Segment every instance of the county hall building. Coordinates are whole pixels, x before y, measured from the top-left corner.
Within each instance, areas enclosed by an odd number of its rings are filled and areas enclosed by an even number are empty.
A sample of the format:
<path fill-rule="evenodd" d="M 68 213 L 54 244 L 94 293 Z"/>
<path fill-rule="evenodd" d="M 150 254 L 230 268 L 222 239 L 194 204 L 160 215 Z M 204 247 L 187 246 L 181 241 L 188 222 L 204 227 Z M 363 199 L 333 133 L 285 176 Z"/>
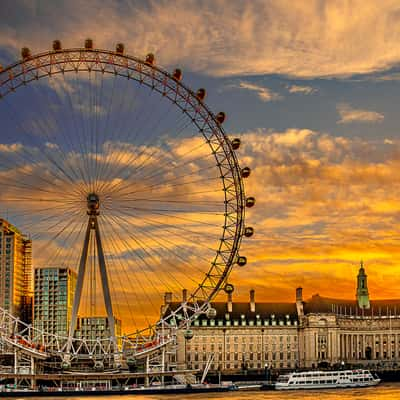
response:
<path fill-rule="evenodd" d="M 230 292 L 226 302 L 215 302 L 211 304 L 216 311 L 216 318 L 210 319 L 204 315 L 195 320 L 192 325 L 193 336 L 192 340 L 185 340 L 183 332 L 179 333 L 177 339 L 177 366 L 203 370 L 208 363 L 211 370 L 231 373 L 247 370 L 260 371 L 266 368 L 277 369 L 313 368 L 318 366 L 359 365 L 374 367 L 400 367 L 400 300 L 370 300 L 365 270 L 362 263 L 357 278 L 357 287 L 355 300 L 347 300 L 323 297 L 317 294 L 307 300 L 303 299 L 302 288 L 296 288 L 296 301 L 291 303 L 256 302 L 254 290 L 250 291 L 249 302 L 233 302 Z M 166 302 L 162 308 L 164 315 L 179 305 L 170 301 L 170 296 L 166 295 Z"/>

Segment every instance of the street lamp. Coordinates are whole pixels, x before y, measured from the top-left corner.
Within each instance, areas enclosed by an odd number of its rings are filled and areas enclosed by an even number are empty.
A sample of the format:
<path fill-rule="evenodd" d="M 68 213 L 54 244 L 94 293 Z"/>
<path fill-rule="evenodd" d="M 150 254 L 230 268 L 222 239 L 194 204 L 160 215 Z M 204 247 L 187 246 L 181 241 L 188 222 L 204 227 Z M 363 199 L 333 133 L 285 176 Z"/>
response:
<path fill-rule="evenodd" d="M 269 374 L 268 363 L 265 363 L 264 369 L 265 373 L 265 378 L 268 383 L 269 380 Z"/>

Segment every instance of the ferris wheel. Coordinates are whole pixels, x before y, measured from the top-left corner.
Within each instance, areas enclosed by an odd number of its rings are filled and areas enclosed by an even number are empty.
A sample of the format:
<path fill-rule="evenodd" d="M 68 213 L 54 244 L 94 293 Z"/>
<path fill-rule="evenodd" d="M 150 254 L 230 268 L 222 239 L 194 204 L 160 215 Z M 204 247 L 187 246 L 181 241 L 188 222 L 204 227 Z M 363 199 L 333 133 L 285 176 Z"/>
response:
<path fill-rule="evenodd" d="M 0 213 L 33 239 L 34 267 L 66 267 L 76 271 L 77 279 L 68 332 L 63 348 L 66 353 L 71 352 L 78 317 L 106 316 L 110 329 L 111 350 L 118 352 L 118 335 L 129 337 L 160 324 L 160 308 L 166 292 L 179 306 L 172 312 L 161 316 L 161 323 L 187 327 L 199 313 L 207 312 L 213 318 L 210 302 L 221 289 L 232 290 L 228 277 L 233 265 L 245 266 L 246 258 L 238 253 L 242 238 L 253 236 L 253 228 L 245 226 L 245 208 L 254 206 L 255 198 L 245 196 L 243 180 L 251 174 L 248 167 L 240 168 L 236 152 L 241 140 L 228 138 L 222 127 L 226 116 L 222 111 L 214 115 L 205 103 L 206 90 L 193 91 L 183 83 L 181 69 L 176 69 L 170 73 L 157 66 L 153 54 L 148 54 L 144 60 L 127 55 L 122 44 L 117 45 L 115 51 L 95 49 L 92 40 L 87 39 L 83 48 L 63 49 L 60 41 L 55 40 L 51 51 L 33 55 L 28 48 L 22 48 L 22 60 L 0 70 L 0 119 L 2 123 L 0 139 Z M 122 320 L 124 335 L 116 330 L 116 319 Z"/>

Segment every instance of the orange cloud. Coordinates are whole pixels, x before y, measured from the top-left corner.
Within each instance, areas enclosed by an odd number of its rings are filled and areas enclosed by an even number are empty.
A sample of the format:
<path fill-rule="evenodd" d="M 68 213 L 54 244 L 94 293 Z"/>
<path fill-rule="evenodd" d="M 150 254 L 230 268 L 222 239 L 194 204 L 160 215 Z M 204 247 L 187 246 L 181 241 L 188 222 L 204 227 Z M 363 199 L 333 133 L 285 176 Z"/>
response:
<path fill-rule="evenodd" d="M 2 215 L 7 211 L 10 218 L 24 233 L 33 234 L 34 266 L 68 266 L 77 269 L 87 223 L 86 202 L 89 185 L 73 173 L 88 168 L 87 163 L 97 159 L 99 165 L 113 163 L 113 173 L 103 174 L 97 182 L 102 209 L 99 218 L 114 307 L 117 316 L 124 319 L 124 332 L 130 332 L 141 327 L 147 321 L 156 322 L 165 291 L 172 291 L 175 299 L 180 299 L 182 289 L 187 288 L 192 294 L 205 277 L 216 255 L 224 223 L 224 194 L 218 168 L 207 144 L 203 145 L 204 140 L 196 138 L 168 139 L 167 146 L 147 147 L 142 157 L 132 157 L 142 150 L 140 146 L 119 142 L 106 142 L 98 154 L 73 152 L 64 153 L 57 166 L 71 176 L 71 182 L 62 181 L 64 177 L 40 149 L 23 145 L 0 145 L 0 154 L 3 164 L 0 174 Z M 98 315 L 105 315 L 95 248 L 93 239 L 90 244 L 89 257 L 80 314 L 84 315 L 94 311 Z M 44 150 L 54 158 L 61 148 L 54 143 L 43 142 Z M 144 159 L 147 166 L 140 178 L 134 174 Z M 20 156 L 26 162 L 18 168 L 14 167 Z M 34 160 L 28 164 L 27 154 L 35 154 Z M 157 150 L 157 157 L 149 157 L 153 152 Z M 93 309 L 93 296 L 97 305 Z M 4 165 L 6 155 L 9 162 Z"/>
<path fill-rule="evenodd" d="M 253 169 L 253 173 L 247 184 L 247 193 L 256 196 L 257 206 L 247 212 L 247 224 L 255 227 L 255 239 L 244 240 L 241 252 L 249 258 L 249 265 L 243 270 L 235 269 L 230 280 L 238 288 L 236 297 L 247 299 L 247 291 L 254 286 L 259 300 L 294 300 L 294 287 L 302 285 L 308 295 L 318 292 L 330 297 L 354 298 L 358 262 L 363 258 L 369 277 L 370 293 L 372 298 L 397 297 L 396 289 L 400 284 L 398 269 L 400 258 L 397 227 L 400 221 L 398 200 L 400 193 L 398 170 L 400 166 L 398 159 L 399 142 L 379 143 L 333 136 L 315 131 L 290 129 L 282 132 L 263 130 L 242 135 L 243 146 L 240 155 Z M 390 281 L 392 285 L 384 285 L 385 280 Z"/>
<path fill-rule="evenodd" d="M 316 1 L 296 2 L 285 0 L 241 2 L 224 0 L 199 2 L 194 0 L 150 2 L 148 7 L 130 3 L 117 4 L 113 2 L 72 0 L 60 6 L 41 3 L 41 7 L 46 7 L 46 24 L 34 25 L 40 18 L 42 12 L 24 2 L 17 2 L 9 12 L 10 25 L 3 24 L 0 30 L 0 46 L 18 51 L 22 45 L 28 45 L 35 51 L 44 51 L 55 38 L 61 39 L 65 46 L 74 47 L 81 45 L 84 37 L 93 37 L 97 46 L 104 48 L 113 48 L 118 41 L 125 42 L 128 52 L 142 56 L 151 51 L 155 53 L 162 64 L 170 66 L 180 65 L 185 69 L 220 76 L 277 73 L 300 77 L 331 76 L 342 76 L 384 70 L 399 62 L 399 20 L 398 3 L 388 0 L 377 2 L 370 0 L 323 2 Z"/>

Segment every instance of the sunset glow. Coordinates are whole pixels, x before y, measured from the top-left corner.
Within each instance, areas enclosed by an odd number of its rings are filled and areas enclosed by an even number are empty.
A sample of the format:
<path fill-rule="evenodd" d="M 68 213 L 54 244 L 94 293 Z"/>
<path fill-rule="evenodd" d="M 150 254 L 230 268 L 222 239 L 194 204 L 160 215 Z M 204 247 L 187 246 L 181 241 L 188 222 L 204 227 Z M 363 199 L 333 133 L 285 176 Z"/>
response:
<path fill-rule="evenodd" d="M 328 297 L 355 299 L 357 269 L 363 259 L 372 299 L 396 298 L 400 282 L 400 239 L 398 225 L 400 221 L 400 115 L 398 110 L 400 94 L 400 15 L 397 3 L 390 1 L 339 1 L 322 3 L 318 1 L 254 1 L 250 2 L 230 1 L 151 1 L 145 2 L 72 0 L 64 3 L 11 1 L 6 0 L 2 5 L 0 29 L 0 63 L 4 67 L 19 59 L 21 47 L 28 46 L 35 54 L 49 50 L 53 39 L 61 40 L 65 48 L 81 47 L 85 38 L 91 37 L 99 49 L 114 49 L 117 42 L 125 43 L 127 53 L 142 58 L 148 53 L 154 53 L 158 64 L 170 71 L 180 67 L 183 72 L 183 82 L 195 90 L 201 87 L 207 88 L 206 102 L 214 112 L 224 111 L 228 117 L 223 127 L 230 138 L 240 137 L 243 145 L 237 152 L 241 167 L 249 166 L 253 172 L 246 182 L 246 195 L 256 197 L 256 206 L 246 212 L 246 224 L 255 228 L 255 236 L 250 240 L 243 240 L 240 254 L 247 257 L 248 264 L 241 269 L 236 265 L 228 281 L 235 286 L 234 299 L 246 300 L 250 289 L 256 289 L 257 301 L 294 301 L 296 287 L 303 286 L 306 299 L 316 292 Z M 184 158 L 192 148 L 198 148 L 185 168 L 193 174 L 186 188 L 178 188 L 173 194 L 184 199 L 187 192 L 203 192 L 214 189 L 197 158 L 204 156 L 204 147 L 193 138 L 174 138 L 172 134 L 159 148 L 146 150 L 132 164 L 131 153 L 141 151 L 140 146 L 130 147 L 112 140 L 105 142 L 98 163 L 107 163 L 110 153 L 117 159 L 112 168 L 133 170 L 157 151 L 160 158 L 151 160 L 152 164 L 174 160 L 160 155 L 167 145 L 174 149 L 174 157 Z M 72 251 L 55 242 L 47 246 L 40 236 L 35 240 L 35 226 L 21 226 L 33 239 L 34 266 L 39 265 L 51 252 L 80 253 L 81 241 Z M 23 116 L 24 127 L 39 136 L 44 133 L 35 123 L 41 105 L 25 104 L 26 99 L 13 94 L 9 97 L 12 107 L 28 110 Z M 67 93 L 77 96 L 73 81 L 50 79 L 48 83 L 41 83 L 52 96 Z M 23 144 L 11 141 L 0 145 L 0 156 L 6 163 L 15 162 Z M 22 207 L 32 210 L 47 199 L 39 192 L 24 190 L 28 198 Z M 33 166 L 25 164 L 1 174 L 9 174 L 6 179 L 22 179 Z M 186 246 L 187 238 L 177 237 L 169 244 L 169 234 L 158 232 L 166 246 Z M 14 219 L 22 209 L 18 206 L 0 209 L 0 217 Z M 120 176 L 105 173 L 104 187 L 118 187 Z M 205 193 L 196 198 L 205 202 L 219 201 L 221 194 Z M 119 103 L 121 115 L 130 111 L 129 95 Z M 220 216 L 199 217 L 202 222 L 220 224 Z M 77 167 L 82 160 L 71 152 L 68 165 Z M 212 241 L 218 241 L 219 231 L 201 231 Z M 79 114 L 87 115 L 91 112 L 81 104 L 73 109 Z M 156 304 L 152 306 L 151 315 L 157 315 L 161 299 L 158 292 Z M 3 190 L 0 198 L 9 200 L 15 191 Z M 45 109 L 60 112 L 48 97 Z M 105 119 L 106 109 L 99 104 L 95 112 Z M 165 199 L 171 194 L 161 188 L 158 194 Z M 4 118 L 3 129 L 11 129 L 12 124 Z M 194 218 L 198 209 L 180 216 Z M 70 193 L 83 182 L 76 181 L 70 188 Z M 159 215 L 152 220 L 165 223 L 166 219 Z M 45 144 L 57 154 L 55 143 Z M 135 225 L 139 230 L 143 221 L 135 220 Z M 125 304 L 120 303 L 121 314 L 125 314 Z M 188 260 L 193 266 L 198 260 L 194 257 Z M 133 248 L 139 246 L 122 237 Z M 166 170 L 163 179 L 172 179 Z M 167 288 L 156 285 L 160 293 Z"/>

